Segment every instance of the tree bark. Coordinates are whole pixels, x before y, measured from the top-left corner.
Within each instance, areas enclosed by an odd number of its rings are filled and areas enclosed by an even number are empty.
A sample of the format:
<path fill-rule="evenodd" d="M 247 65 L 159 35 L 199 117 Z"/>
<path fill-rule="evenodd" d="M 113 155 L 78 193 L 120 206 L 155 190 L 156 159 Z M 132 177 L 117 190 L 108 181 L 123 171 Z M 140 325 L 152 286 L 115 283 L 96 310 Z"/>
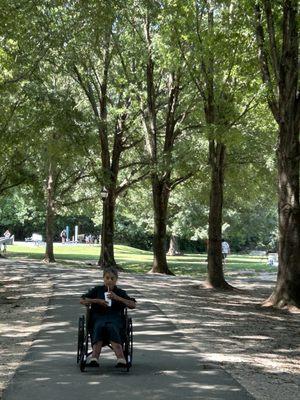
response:
<path fill-rule="evenodd" d="M 54 187 L 53 176 L 52 165 L 50 162 L 49 171 L 49 175 L 47 181 L 46 194 L 47 198 L 46 213 L 46 248 L 45 252 L 44 261 L 50 263 L 55 262 L 54 252 L 53 248 L 54 226 L 55 211 L 54 208 Z"/>
<path fill-rule="evenodd" d="M 154 258 L 152 268 L 150 272 L 154 272 L 168 274 L 173 274 L 168 267 L 166 255 L 166 231 L 168 208 L 168 204 L 170 192 L 178 184 L 188 178 L 189 174 L 185 177 L 176 178 L 173 182 L 171 178 L 173 170 L 172 156 L 175 144 L 177 132 L 177 123 L 182 123 L 186 117 L 187 111 L 179 113 L 179 101 L 182 88 L 180 83 L 182 75 L 181 67 L 172 68 L 168 75 L 168 80 L 167 85 L 163 84 L 157 84 L 157 81 L 165 82 L 165 78 L 163 76 L 166 72 L 156 67 L 155 58 L 153 55 L 153 48 L 151 26 L 155 26 L 156 22 L 150 20 L 150 15 L 147 13 L 144 26 L 144 32 L 146 44 L 147 58 L 147 64 L 145 67 L 147 99 L 145 103 L 140 96 L 141 110 L 143 120 L 145 135 L 146 150 L 148 154 L 152 173 L 152 187 L 154 218 L 154 235 L 153 248 Z M 156 72 L 160 72 L 156 76 Z"/>
<path fill-rule="evenodd" d="M 223 200 L 224 181 L 225 161 L 226 148 L 224 144 L 212 141 L 209 142 L 211 173 L 211 183 L 210 198 L 208 244 L 208 274 L 207 279 L 209 286 L 221 289 L 227 289 L 231 286 L 225 281 L 224 277 L 222 261 L 222 250 L 221 246 L 222 236 L 222 222 Z"/>
<path fill-rule="evenodd" d="M 108 133 L 105 127 L 105 132 L 101 131 L 100 136 L 105 136 L 106 149 L 102 148 L 102 168 L 103 174 L 106 178 L 105 181 L 108 182 L 108 197 L 104 200 L 103 205 L 102 233 L 101 234 L 101 250 L 98 264 L 102 269 L 111 266 L 121 270 L 123 269 L 117 265 L 114 255 L 114 231 L 115 209 L 117 194 L 117 179 L 119 172 L 120 158 L 123 151 L 122 142 L 123 134 L 125 129 L 124 126 L 126 119 L 126 113 L 117 119 L 115 129 L 112 155 L 110 160 L 110 154 L 108 144 Z M 105 110 L 102 116 L 105 120 L 105 124 L 107 123 L 106 119 L 107 115 Z"/>
<path fill-rule="evenodd" d="M 151 273 L 159 273 L 173 275 L 172 271 L 169 270 L 167 262 L 166 253 L 166 235 L 167 213 L 168 204 L 169 196 L 169 191 L 164 181 L 160 181 L 155 174 L 152 178 L 153 210 L 154 208 L 154 230 L 153 251 L 153 255 L 154 255 Z"/>
<path fill-rule="evenodd" d="M 228 289 L 232 287 L 225 281 L 223 271 L 221 246 L 222 232 L 223 193 L 224 189 L 225 156 L 226 152 L 226 146 L 219 138 L 215 139 L 213 136 L 209 138 L 209 163 L 211 171 L 210 201 L 209 208 L 208 251 L 208 267 L 207 280 L 208 286 L 218 289 Z M 205 118 L 207 126 L 213 128 L 219 125 L 219 130 L 224 124 L 224 119 L 218 115 L 218 106 L 216 103 L 215 87 L 216 89 L 214 68 L 215 62 L 215 55 L 208 45 L 206 57 L 202 56 L 201 68 L 205 83 L 198 88 L 203 99 Z M 210 36 L 214 37 L 214 8 L 212 2 L 207 2 L 208 7 L 207 22 Z"/>
<path fill-rule="evenodd" d="M 279 247 L 278 252 L 279 266 L 276 286 L 274 291 L 266 303 L 272 305 L 279 307 L 292 306 L 300 307 L 300 215 L 299 192 L 299 170 L 300 166 L 299 161 L 299 133 L 294 130 L 293 126 L 286 123 L 281 125 L 279 134 L 278 165 L 279 200 L 278 205 L 279 227 Z"/>
<path fill-rule="evenodd" d="M 272 294 L 264 304 L 279 307 L 288 307 L 293 306 L 300 307 L 300 219 L 299 186 L 300 149 L 299 142 L 300 120 L 299 71 L 299 47 L 298 0 L 292 0 L 282 1 L 282 22 L 281 27 L 282 31 L 277 35 L 282 37 L 281 55 L 275 40 L 274 26 L 280 26 L 274 23 L 274 13 L 269 0 L 264 0 L 262 4 L 267 22 L 267 30 L 268 44 L 265 39 L 265 30 L 263 24 L 262 11 L 259 4 L 256 4 L 255 11 L 257 24 L 256 29 L 257 40 L 259 51 L 259 58 L 263 82 L 268 85 L 269 91 L 268 103 L 273 115 L 279 126 L 277 157 L 278 167 L 278 207 L 279 229 L 279 245 L 278 254 L 279 262 L 276 286 Z M 272 58 L 268 57 L 267 47 L 269 46 Z M 272 76 L 271 71 L 276 71 Z"/>
<path fill-rule="evenodd" d="M 170 238 L 169 250 L 168 251 L 167 255 L 170 256 L 175 256 L 180 254 L 179 248 L 178 245 L 178 241 L 176 236 L 172 234 Z"/>
<path fill-rule="evenodd" d="M 103 202 L 103 218 L 102 222 L 101 245 L 101 251 L 99 260 L 98 265 L 103 269 L 107 267 L 113 267 L 117 268 L 117 264 L 114 257 L 114 228 L 115 206 L 115 195 L 114 191 L 110 189 L 108 192 L 108 197 Z"/>

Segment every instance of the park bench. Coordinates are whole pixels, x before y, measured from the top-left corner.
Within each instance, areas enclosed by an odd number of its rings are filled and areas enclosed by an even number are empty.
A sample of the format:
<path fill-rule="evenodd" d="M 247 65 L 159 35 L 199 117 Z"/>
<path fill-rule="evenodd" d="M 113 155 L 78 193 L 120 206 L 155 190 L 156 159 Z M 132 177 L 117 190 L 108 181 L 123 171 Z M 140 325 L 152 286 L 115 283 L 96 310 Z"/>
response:
<path fill-rule="evenodd" d="M 249 254 L 253 256 L 261 256 L 261 257 L 266 255 L 267 253 L 266 251 L 260 250 L 251 250 Z"/>
<path fill-rule="evenodd" d="M 34 242 L 35 245 L 39 245 L 43 243 L 43 239 L 41 234 L 35 233 L 33 233 L 31 237 L 27 238 L 25 238 L 25 242 Z"/>

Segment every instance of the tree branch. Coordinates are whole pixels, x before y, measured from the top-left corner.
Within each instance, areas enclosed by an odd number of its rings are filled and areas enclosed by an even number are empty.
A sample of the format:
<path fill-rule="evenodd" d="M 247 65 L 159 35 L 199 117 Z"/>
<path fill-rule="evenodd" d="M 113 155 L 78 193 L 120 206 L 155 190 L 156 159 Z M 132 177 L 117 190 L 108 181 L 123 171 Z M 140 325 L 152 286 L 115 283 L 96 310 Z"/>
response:
<path fill-rule="evenodd" d="M 139 182 L 144 179 L 149 175 L 149 171 L 147 171 L 147 172 L 136 178 L 130 181 L 126 180 L 124 180 L 122 184 L 120 184 L 118 188 L 116 190 L 116 195 L 118 196 L 123 192 L 125 191 L 130 187 L 136 183 Z"/>
<path fill-rule="evenodd" d="M 89 83 L 85 84 L 85 83 L 76 65 L 74 65 L 73 68 L 74 71 L 77 78 L 78 79 L 74 79 L 79 83 L 86 95 L 92 107 L 94 114 L 97 118 L 99 118 L 99 114 L 94 96 L 93 95 L 92 90 Z"/>
<path fill-rule="evenodd" d="M 69 192 L 76 184 L 79 181 L 83 179 L 91 176 L 91 174 L 84 174 L 82 171 L 78 174 L 80 175 L 75 176 L 68 185 L 68 186 L 63 189 L 59 192 L 59 195 L 62 196 Z"/>
<path fill-rule="evenodd" d="M 253 102 L 256 97 L 256 95 L 255 94 L 245 107 L 242 113 L 240 113 L 236 119 L 232 122 L 229 125 L 230 128 L 237 124 L 237 122 L 243 118 L 246 113 L 250 111 L 252 109 L 258 104 L 256 103 L 251 107 L 252 102 Z"/>
<path fill-rule="evenodd" d="M 268 102 L 274 116 L 278 123 L 280 122 L 279 110 L 274 91 L 270 73 L 267 55 L 266 53 L 265 46 L 264 32 L 262 24 L 262 18 L 260 6 L 257 3 L 254 8 L 256 19 L 256 35 L 259 53 L 259 60 L 260 66 L 263 82 L 267 85 L 268 89 Z"/>
<path fill-rule="evenodd" d="M 267 23 L 268 34 L 269 38 L 270 50 L 271 57 L 273 69 L 276 79 L 277 84 L 278 86 L 280 80 L 279 73 L 280 68 L 279 65 L 279 56 L 277 47 L 276 42 L 275 32 L 274 25 L 274 21 L 272 9 L 270 2 L 270 0 L 264 0 L 264 6 Z"/>
<path fill-rule="evenodd" d="M 75 200 L 70 202 L 60 203 L 62 202 L 57 202 L 58 206 L 63 207 L 64 207 L 80 203 L 81 202 L 93 200 L 98 198 L 100 196 L 96 195 L 94 196 L 82 198 L 78 200 Z"/>
<path fill-rule="evenodd" d="M 168 186 L 169 191 L 172 191 L 175 187 L 184 182 L 190 178 L 195 174 L 195 172 L 191 172 L 186 175 L 175 180 L 171 181 L 169 187 Z"/>
<path fill-rule="evenodd" d="M 6 191 L 12 188 L 20 185 L 24 183 L 25 181 L 26 183 L 26 179 L 24 178 L 20 179 L 20 180 L 15 182 L 15 183 L 8 184 L 7 186 L 2 186 L 3 184 L 3 182 L 1 183 L 0 188 L 0 195 L 1 195 Z"/>

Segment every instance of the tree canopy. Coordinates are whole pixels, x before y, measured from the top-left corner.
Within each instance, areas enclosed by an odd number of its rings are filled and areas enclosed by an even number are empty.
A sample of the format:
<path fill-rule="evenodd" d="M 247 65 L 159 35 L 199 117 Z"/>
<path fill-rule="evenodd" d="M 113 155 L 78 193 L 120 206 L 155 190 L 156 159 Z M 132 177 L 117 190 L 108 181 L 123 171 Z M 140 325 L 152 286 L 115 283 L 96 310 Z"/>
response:
<path fill-rule="evenodd" d="M 1 226 L 18 226 L 20 239 L 28 232 L 20 227 L 28 221 L 30 212 L 43 227 L 47 240 L 46 259 L 54 262 L 53 241 L 57 234 L 57 221 L 82 216 L 90 219 L 102 237 L 99 266 L 114 265 L 114 241 L 130 226 L 130 238 L 141 246 L 153 248 L 152 272 L 171 273 L 166 259 L 167 239 L 172 235 L 182 239 L 208 241 L 208 281 L 213 287 L 228 288 L 222 267 L 221 240 L 225 235 L 237 250 L 258 247 L 274 249 L 279 242 L 279 284 L 273 304 L 298 304 L 299 268 L 299 129 L 300 123 L 298 63 L 299 59 L 298 4 L 296 0 L 260 1 L 245 0 L 161 1 L 88 1 L 20 1 L 4 0 L 0 32 L 0 108 L 0 176 Z M 100 192 L 105 186 L 108 198 L 102 202 Z M 279 201 L 279 225 L 275 214 Z"/>

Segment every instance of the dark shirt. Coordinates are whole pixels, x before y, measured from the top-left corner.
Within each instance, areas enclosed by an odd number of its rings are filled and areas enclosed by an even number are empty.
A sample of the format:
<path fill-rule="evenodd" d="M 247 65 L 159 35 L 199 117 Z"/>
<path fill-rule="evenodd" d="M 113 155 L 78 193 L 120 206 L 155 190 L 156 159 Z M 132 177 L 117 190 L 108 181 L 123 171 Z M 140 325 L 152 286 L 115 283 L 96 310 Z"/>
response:
<path fill-rule="evenodd" d="M 97 314 L 98 315 L 104 315 L 113 314 L 122 315 L 123 311 L 126 306 L 124 303 L 112 299 L 112 303 L 111 307 L 104 307 L 98 304 L 91 303 L 91 311 L 93 315 Z M 103 294 L 107 291 L 107 287 L 104 285 L 99 285 L 89 290 L 86 294 L 82 295 L 82 298 L 101 299 L 105 300 L 105 295 Z M 116 286 L 112 290 L 116 295 L 125 299 L 135 301 L 135 299 L 128 296 L 125 290 L 124 290 Z"/>

